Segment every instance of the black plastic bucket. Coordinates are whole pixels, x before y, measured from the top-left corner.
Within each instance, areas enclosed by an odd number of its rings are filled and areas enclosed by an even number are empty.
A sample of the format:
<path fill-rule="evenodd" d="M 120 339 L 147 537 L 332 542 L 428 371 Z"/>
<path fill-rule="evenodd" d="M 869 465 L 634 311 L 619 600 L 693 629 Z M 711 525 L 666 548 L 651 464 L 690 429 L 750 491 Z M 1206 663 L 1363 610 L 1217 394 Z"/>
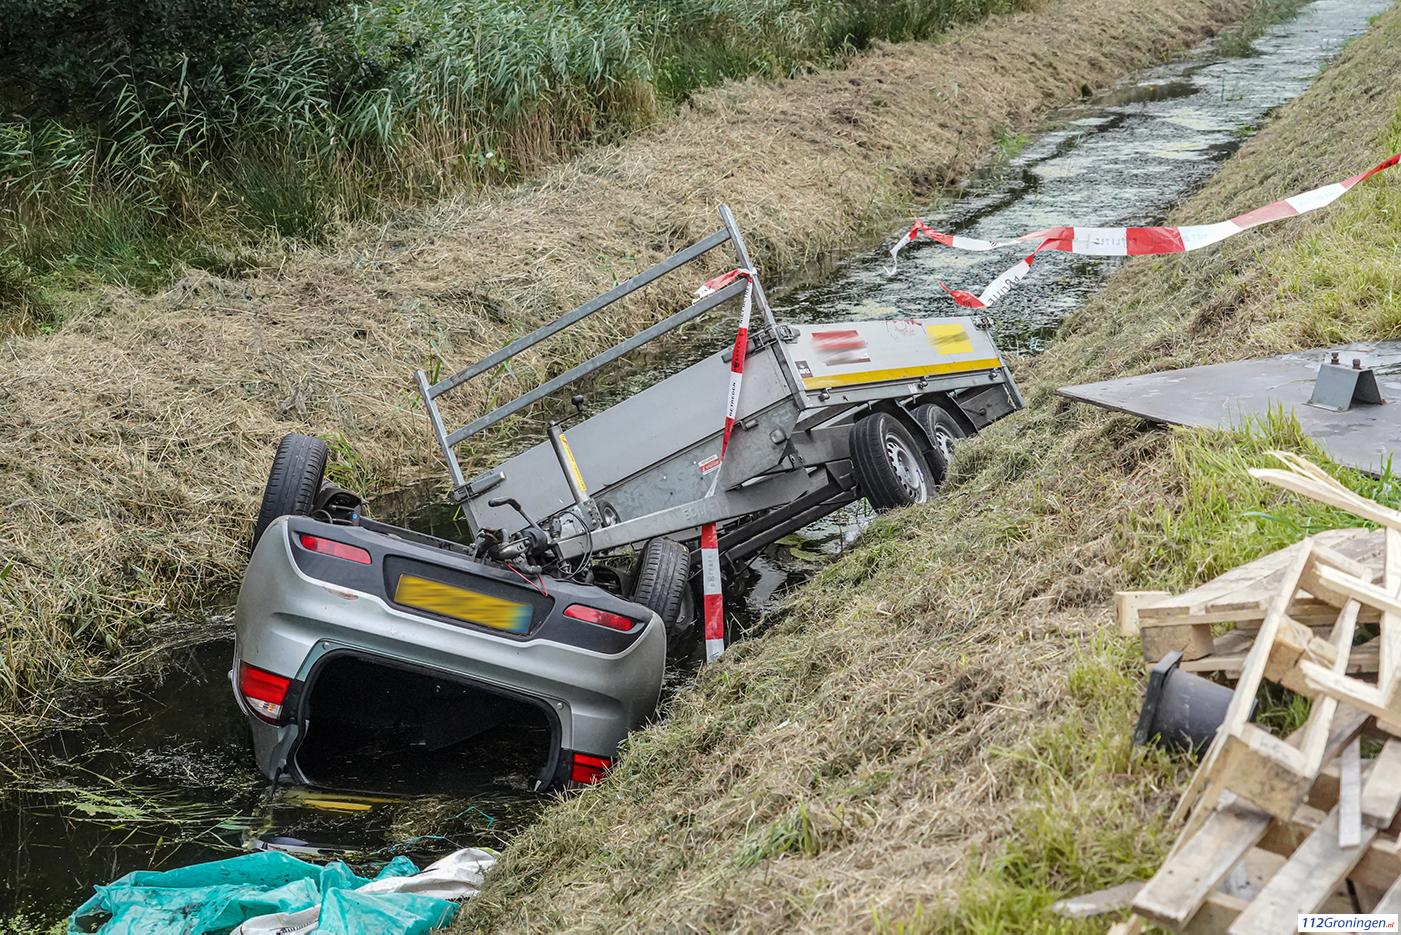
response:
<path fill-rule="evenodd" d="M 1151 671 L 1143 703 L 1133 737 L 1134 745 L 1153 743 L 1166 750 L 1189 751 L 1197 755 L 1210 744 L 1224 719 L 1234 693 L 1233 689 L 1192 673 L 1179 670 L 1182 652 L 1172 652 L 1162 658 Z M 1255 711 L 1252 701 L 1251 717 Z"/>

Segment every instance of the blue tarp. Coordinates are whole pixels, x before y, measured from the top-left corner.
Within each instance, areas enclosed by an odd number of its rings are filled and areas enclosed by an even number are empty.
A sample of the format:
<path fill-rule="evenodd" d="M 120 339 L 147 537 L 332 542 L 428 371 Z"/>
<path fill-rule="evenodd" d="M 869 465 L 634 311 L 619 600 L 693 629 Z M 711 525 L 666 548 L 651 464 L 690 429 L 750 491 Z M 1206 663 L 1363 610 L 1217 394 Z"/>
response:
<path fill-rule="evenodd" d="M 69 917 L 69 934 L 96 933 L 107 935 L 223 935 L 248 919 L 267 914 L 321 907 L 320 932 L 332 935 L 373 932 L 419 935 L 451 921 L 457 905 L 448 900 L 411 893 L 356 893 L 368 880 L 353 873 L 347 865 L 339 860 L 322 867 L 276 851 L 266 851 L 165 871 L 135 871 L 110 884 L 96 887 L 95 894 Z M 375 879 L 415 875 L 419 871 L 412 861 L 403 856 L 392 859 Z"/>

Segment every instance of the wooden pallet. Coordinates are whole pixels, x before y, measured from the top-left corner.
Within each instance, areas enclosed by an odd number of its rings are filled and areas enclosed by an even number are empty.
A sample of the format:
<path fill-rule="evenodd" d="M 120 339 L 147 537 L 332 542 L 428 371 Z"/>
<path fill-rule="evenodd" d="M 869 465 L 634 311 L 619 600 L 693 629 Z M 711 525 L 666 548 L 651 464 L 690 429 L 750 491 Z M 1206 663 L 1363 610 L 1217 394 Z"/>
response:
<path fill-rule="evenodd" d="M 1397 843 L 1397 810 L 1401 795 L 1401 742 L 1391 740 L 1368 769 L 1361 771 L 1360 803 L 1375 803 L 1356 828 L 1354 843 L 1344 847 L 1338 842 L 1353 804 L 1341 798 L 1338 777 L 1322 777 L 1307 800 L 1285 821 L 1232 796 L 1221 798 L 1135 897 L 1132 906 L 1139 917 L 1177 932 L 1295 933 L 1297 914 L 1324 911 L 1394 912 L 1401 901 L 1401 851 Z M 1267 868 L 1252 881 L 1239 871 L 1250 865 Z M 1232 886 L 1232 876 L 1245 876 L 1246 883 Z M 1346 886 L 1349 881 L 1359 901 L 1355 905 Z"/>
<path fill-rule="evenodd" d="M 1380 572 L 1384 533 L 1360 528 L 1326 531 L 1237 568 L 1179 596 L 1164 592 L 1125 591 L 1115 594 L 1115 607 L 1121 633 L 1141 638 L 1145 660 L 1151 664 L 1174 650 L 1183 653 L 1182 669 L 1195 672 L 1219 672 L 1235 678 L 1292 561 L 1302 547 L 1322 548 L 1348 573 L 1371 582 Z M 1287 611 L 1291 620 L 1320 634 L 1332 630 L 1339 607 L 1304 590 L 1293 599 Z M 1365 650 L 1355 649 L 1347 670 L 1351 674 L 1375 673 L 1377 646 Z M 1381 615 L 1371 608 L 1362 608 L 1358 622 L 1365 625 L 1378 623 Z"/>
<path fill-rule="evenodd" d="M 1135 916 L 1115 929 L 1137 932 L 1145 919 L 1175 931 L 1249 933 L 1294 932 L 1297 914 L 1321 911 L 1396 911 L 1401 904 L 1401 819 L 1401 514 L 1352 493 L 1302 458 L 1280 454 L 1289 470 L 1251 471 L 1259 478 L 1381 524 L 1381 532 L 1333 537 L 1316 536 L 1179 598 L 1155 600 L 1134 608 L 1141 627 L 1210 627 L 1221 620 L 1200 618 L 1225 613 L 1252 615 L 1253 634 L 1213 637 L 1210 653 L 1193 661 L 1224 655 L 1220 641 L 1229 636 L 1239 678 L 1228 712 L 1173 816 L 1186 824 L 1166 862 L 1133 898 Z M 1306 723 L 1287 738 L 1276 736 L 1249 719 L 1259 689 L 1267 681 L 1282 685 L 1312 700 Z M 1364 730 L 1386 740 L 1377 757 L 1363 761 L 1359 737 Z M 1360 620 L 1377 620 L 1379 636 L 1360 647 L 1353 644 Z M 1256 869 L 1257 882 L 1229 887 L 1248 863 Z M 1333 617 L 1326 629 L 1305 624 L 1301 616 Z M 1370 666 L 1375 682 L 1356 677 Z"/>

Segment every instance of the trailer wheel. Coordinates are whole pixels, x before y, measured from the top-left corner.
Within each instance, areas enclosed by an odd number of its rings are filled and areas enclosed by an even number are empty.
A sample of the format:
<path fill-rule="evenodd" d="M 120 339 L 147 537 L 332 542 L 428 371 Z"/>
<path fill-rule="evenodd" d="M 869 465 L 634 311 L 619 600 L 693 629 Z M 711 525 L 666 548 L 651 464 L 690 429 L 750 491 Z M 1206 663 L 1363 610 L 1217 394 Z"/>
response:
<path fill-rule="evenodd" d="M 678 636 L 685 623 L 691 564 L 691 551 L 683 545 L 669 538 L 657 537 L 647 542 L 640 557 L 632 591 L 631 599 L 650 608 L 660 616 L 670 639 Z"/>
<path fill-rule="evenodd" d="M 916 407 L 913 411 L 913 416 L 924 428 L 934 443 L 934 457 L 931 466 L 935 474 L 934 487 L 941 486 L 947 474 L 948 467 L 952 464 L 957 440 L 966 437 L 964 430 L 949 412 L 940 405 L 931 403 Z"/>
<path fill-rule="evenodd" d="M 279 443 L 254 527 L 252 543 L 255 546 L 271 523 L 281 515 L 307 515 L 312 511 L 322 480 L 328 455 L 327 445 L 319 438 L 294 433 L 284 436 Z"/>
<path fill-rule="evenodd" d="M 852 428 L 849 445 L 853 467 L 860 490 L 874 509 L 882 511 L 928 501 L 933 485 L 928 465 L 919 445 L 908 430 L 895 418 L 887 413 L 877 412 L 862 418 Z"/>

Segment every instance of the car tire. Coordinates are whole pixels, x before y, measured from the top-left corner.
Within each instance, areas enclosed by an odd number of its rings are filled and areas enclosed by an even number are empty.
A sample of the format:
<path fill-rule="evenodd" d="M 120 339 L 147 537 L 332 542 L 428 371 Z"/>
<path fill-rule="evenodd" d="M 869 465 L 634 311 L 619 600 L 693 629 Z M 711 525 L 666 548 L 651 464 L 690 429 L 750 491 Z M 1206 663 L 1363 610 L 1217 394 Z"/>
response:
<path fill-rule="evenodd" d="M 851 431 L 849 447 L 853 468 L 859 488 L 870 504 L 878 512 L 928 501 L 934 486 L 923 445 L 917 443 L 910 431 L 894 417 L 885 412 L 875 412 L 857 421 Z"/>
<path fill-rule="evenodd" d="M 327 445 L 319 438 L 293 433 L 285 436 L 279 443 L 254 527 L 252 545 L 256 545 L 270 524 L 279 517 L 287 515 L 307 515 L 312 511 L 324 474 L 328 453 Z"/>
<path fill-rule="evenodd" d="M 934 475 L 934 487 L 941 487 L 946 477 L 949 467 L 952 463 L 958 440 L 966 437 L 965 431 L 949 411 L 937 404 L 930 403 L 916 407 L 912 414 L 925 430 L 934 444 L 931 460 L 931 465 Z"/>
<path fill-rule="evenodd" d="M 669 538 L 657 537 L 647 542 L 640 557 L 632 591 L 631 599 L 655 611 L 663 622 L 669 637 L 676 637 L 687 626 L 686 614 L 691 566 L 691 551 L 683 545 Z"/>

